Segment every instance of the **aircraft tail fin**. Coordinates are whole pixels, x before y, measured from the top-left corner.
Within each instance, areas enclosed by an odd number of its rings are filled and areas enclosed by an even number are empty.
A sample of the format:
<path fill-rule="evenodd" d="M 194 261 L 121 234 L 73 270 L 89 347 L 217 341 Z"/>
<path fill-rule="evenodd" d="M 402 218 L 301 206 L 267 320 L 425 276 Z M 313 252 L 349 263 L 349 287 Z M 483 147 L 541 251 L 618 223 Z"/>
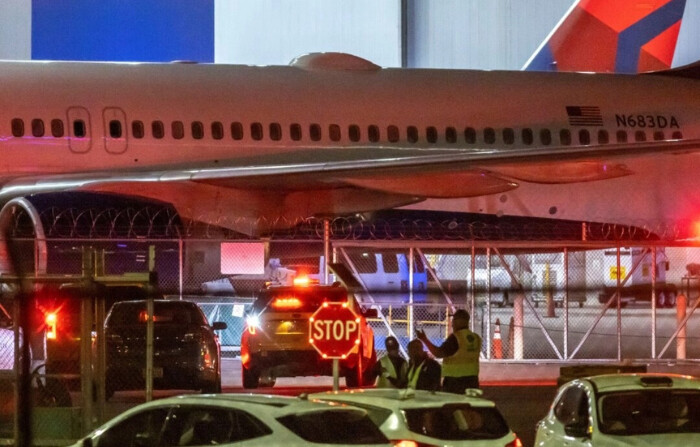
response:
<path fill-rule="evenodd" d="M 523 70 L 546 71 L 581 71 L 635 73 L 670 69 L 687 0 L 579 0 L 571 8 L 524 66 Z"/>

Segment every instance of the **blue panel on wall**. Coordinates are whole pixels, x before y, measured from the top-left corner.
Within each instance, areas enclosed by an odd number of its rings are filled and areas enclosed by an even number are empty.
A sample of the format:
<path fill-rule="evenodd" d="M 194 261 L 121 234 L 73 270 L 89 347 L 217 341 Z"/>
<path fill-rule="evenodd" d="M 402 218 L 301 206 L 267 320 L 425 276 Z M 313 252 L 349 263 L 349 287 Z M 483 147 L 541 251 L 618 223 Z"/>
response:
<path fill-rule="evenodd" d="M 32 0 L 32 59 L 39 60 L 147 61 L 164 62 L 179 60 L 214 62 L 214 0 L 149 0 L 140 2 L 128 0 Z"/>

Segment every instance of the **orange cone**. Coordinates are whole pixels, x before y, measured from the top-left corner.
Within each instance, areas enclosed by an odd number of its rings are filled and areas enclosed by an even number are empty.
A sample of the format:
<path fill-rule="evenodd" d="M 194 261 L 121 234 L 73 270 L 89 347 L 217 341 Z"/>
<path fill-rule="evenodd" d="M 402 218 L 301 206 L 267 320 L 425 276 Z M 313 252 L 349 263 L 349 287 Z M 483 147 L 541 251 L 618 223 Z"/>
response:
<path fill-rule="evenodd" d="M 492 342 L 493 356 L 494 359 L 503 359 L 502 346 L 502 341 L 500 327 L 500 319 L 496 319 L 494 333 Z"/>

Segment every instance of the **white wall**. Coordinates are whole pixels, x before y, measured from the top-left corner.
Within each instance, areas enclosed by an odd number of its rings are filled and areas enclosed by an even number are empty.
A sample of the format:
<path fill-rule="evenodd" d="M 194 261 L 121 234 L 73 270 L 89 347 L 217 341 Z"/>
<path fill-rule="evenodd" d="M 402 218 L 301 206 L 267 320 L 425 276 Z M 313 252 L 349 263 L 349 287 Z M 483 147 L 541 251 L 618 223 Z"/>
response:
<path fill-rule="evenodd" d="M 31 0 L 2 0 L 0 3 L 0 59 L 9 60 L 26 60 L 31 59 Z"/>
<path fill-rule="evenodd" d="M 400 0 L 259 0 L 255 1 L 239 0 L 215 0 L 215 62 L 220 63 L 229 63 L 259 65 L 286 64 L 296 57 L 311 52 L 327 52 L 331 51 L 348 52 L 367 59 L 382 66 L 401 66 Z"/>
<path fill-rule="evenodd" d="M 411 0 L 413 13 L 410 17 L 409 29 L 416 30 L 409 36 L 409 66 L 416 67 L 496 69 L 520 69 L 571 6 L 573 0 Z"/>

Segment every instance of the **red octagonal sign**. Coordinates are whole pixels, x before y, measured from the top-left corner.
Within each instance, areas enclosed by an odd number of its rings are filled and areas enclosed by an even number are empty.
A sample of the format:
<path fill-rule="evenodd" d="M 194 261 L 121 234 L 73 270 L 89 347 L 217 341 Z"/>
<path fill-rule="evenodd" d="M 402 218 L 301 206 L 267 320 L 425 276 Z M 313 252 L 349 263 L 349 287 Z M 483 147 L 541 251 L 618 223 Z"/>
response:
<path fill-rule="evenodd" d="M 339 358 L 344 359 L 360 341 L 360 319 L 349 306 L 346 302 L 341 303 L 325 302 L 309 319 L 309 343 L 325 358 Z"/>

